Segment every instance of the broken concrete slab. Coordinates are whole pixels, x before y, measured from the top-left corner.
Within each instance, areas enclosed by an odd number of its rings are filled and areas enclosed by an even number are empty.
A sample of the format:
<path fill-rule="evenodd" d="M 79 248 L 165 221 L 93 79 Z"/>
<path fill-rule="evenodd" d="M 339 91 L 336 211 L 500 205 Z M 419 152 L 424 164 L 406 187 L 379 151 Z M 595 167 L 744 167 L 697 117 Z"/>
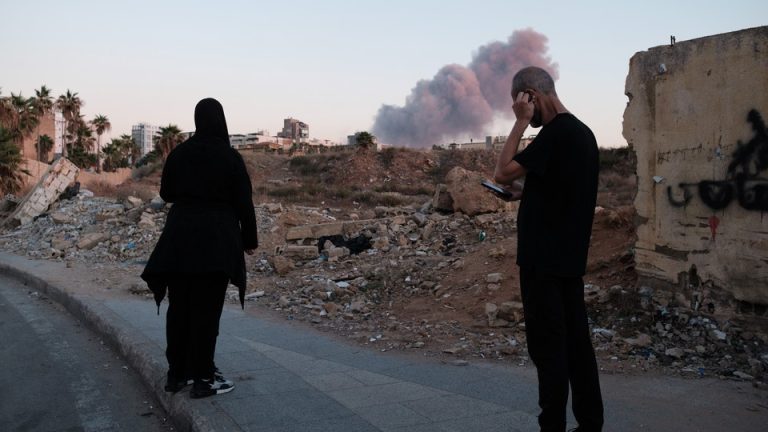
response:
<path fill-rule="evenodd" d="M 29 223 L 36 217 L 45 212 L 53 202 L 57 201 L 62 192 L 75 180 L 79 172 L 79 168 L 65 158 L 61 158 L 55 162 L 50 167 L 37 184 L 19 204 L 11 215 L 3 221 L 2 226 L 13 225 L 24 225 Z"/>

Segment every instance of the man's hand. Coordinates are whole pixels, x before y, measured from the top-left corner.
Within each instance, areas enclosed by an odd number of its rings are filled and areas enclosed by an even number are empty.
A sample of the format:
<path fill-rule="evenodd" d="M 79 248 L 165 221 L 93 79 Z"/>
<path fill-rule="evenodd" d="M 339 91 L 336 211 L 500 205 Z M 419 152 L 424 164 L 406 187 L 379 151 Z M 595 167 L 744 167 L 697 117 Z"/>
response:
<path fill-rule="evenodd" d="M 507 196 L 496 195 L 502 199 L 507 202 L 519 201 L 522 197 L 523 191 L 524 186 L 522 182 L 518 181 L 514 181 L 511 185 L 502 185 L 506 191 L 511 194 Z"/>
<path fill-rule="evenodd" d="M 528 125 L 533 117 L 534 113 L 534 105 L 531 96 L 526 92 L 519 92 L 515 98 L 513 105 L 513 111 L 516 117 L 517 121 L 523 122 Z"/>

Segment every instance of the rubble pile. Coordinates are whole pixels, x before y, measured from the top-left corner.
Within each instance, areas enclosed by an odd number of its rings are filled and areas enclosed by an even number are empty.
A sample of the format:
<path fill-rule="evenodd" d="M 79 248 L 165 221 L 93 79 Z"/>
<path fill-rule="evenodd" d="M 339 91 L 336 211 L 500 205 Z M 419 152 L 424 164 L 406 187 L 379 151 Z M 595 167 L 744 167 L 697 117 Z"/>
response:
<path fill-rule="evenodd" d="M 514 262 L 516 242 L 514 212 L 502 211 L 471 216 L 461 213 L 439 213 L 431 202 L 420 206 L 348 210 L 331 208 L 292 206 L 273 203 L 256 206 L 260 243 L 258 255 L 246 258 L 250 285 L 245 299 L 258 310 L 273 310 L 290 320 L 301 321 L 384 351 L 394 350 L 413 351 L 429 356 L 442 356 L 458 366 L 472 359 L 491 359 L 526 364 L 525 331 Z M 763 329 L 748 328 L 714 309 L 716 301 L 699 292 L 689 296 L 641 287 L 588 284 L 585 288 L 593 340 L 602 369 L 610 371 L 637 371 L 659 369 L 692 376 L 716 376 L 761 382 L 768 372 L 768 337 Z M 35 259 L 52 259 L 104 265 L 142 264 L 149 256 L 161 232 L 169 207 L 157 197 L 148 203 L 132 196 L 122 200 L 94 197 L 86 190 L 71 199 L 58 201 L 31 222 L 0 233 L 0 249 Z M 611 261 L 600 256 L 600 267 L 609 266 Z M 231 290 L 230 301 L 237 302 L 237 291 Z M 624 264 L 625 252 L 617 258 Z"/>

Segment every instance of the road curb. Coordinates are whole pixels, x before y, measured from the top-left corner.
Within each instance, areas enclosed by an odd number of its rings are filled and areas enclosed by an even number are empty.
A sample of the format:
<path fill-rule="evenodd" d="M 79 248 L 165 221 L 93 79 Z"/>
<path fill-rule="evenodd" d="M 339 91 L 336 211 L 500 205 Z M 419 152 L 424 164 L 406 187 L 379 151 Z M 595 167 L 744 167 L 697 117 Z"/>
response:
<path fill-rule="evenodd" d="M 168 414 L 174 426 L 181 431 L 206 432 L 215 431 L 241 431 L 242 429 L 225 415 L 217 412 L 215 407 L 206 400 L 192 401 L 185 393 L 172 394 L 164 391 L 166 368 L 163 352 L 130 324 L 98 301 L 88 297 L 74 294 L 66 289 L 24 270 L 7 263 L 0 261 L 0 274 L 17 280 L 27 286 L 40 292 L 61 305 L 70 313 L 126 358 L 127 362 L 136 370 L 146 386 L 153 392 Z"/>

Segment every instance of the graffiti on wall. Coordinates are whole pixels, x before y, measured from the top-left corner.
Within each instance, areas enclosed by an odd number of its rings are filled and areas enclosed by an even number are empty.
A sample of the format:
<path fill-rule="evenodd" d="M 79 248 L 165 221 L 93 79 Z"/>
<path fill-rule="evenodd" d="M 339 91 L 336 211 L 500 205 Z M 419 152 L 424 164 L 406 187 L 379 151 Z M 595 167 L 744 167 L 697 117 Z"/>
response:
<path fill-rule="evenodd" d="M 682 199 L 675 198 L 671 185 L 667 189 L 667 194 L 670 204 L 676 207 L 686 206 L 694 198 L 694 191 L 698 190 L 699 197 L 707 206 L 714 210 L 725 209 L 735 198 L 741 207 L 748 210 L 768 211 L 768 178 L 760 177 L 768 168 L 768 131 L 761 115 L 757 110 L 753 109 L 747 114 L 747 121 L 751 124 L 754 135 L 748 142 L 743 143 L 740 139 L 729 163 L 725 180 L 703 180 L 697 183 L 680 183 L 679 187 L 682 191 Z"/>

